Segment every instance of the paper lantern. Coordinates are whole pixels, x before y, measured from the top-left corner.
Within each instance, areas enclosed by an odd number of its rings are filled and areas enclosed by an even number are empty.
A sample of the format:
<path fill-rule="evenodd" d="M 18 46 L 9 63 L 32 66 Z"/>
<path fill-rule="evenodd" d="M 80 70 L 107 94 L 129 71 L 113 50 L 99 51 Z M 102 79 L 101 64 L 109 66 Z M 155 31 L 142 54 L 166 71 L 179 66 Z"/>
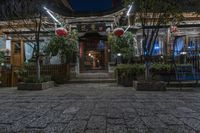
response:
<path fill-rule="evenodd" d="M 173 32 L 177 32 L 177 26 L 173 26 L 175 25 L 171 26 L 170 27 L 170 32 L 172 33 Z"/>
<path fill-rule="evenodd" d="M 114 28 L 113 34 L 118 37 L 121 37 L 124 33 L 124 29 L 122 28 L 116 28 L 115 30 Z"/>
<path fill-rule="evenodd" d="M 68 35 L 68 31 L 64 28 L 57 28 L 55 31 L 56 36 L 62 36 L 66 37 Z"/>

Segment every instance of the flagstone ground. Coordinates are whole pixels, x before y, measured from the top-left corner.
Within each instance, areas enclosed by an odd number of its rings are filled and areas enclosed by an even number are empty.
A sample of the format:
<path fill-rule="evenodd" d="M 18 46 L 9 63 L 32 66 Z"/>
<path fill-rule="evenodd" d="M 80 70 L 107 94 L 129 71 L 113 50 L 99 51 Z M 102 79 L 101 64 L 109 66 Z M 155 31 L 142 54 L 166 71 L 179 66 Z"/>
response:
<path fill-rule="evenodd" d="M 194 91 L 189 91 L 185 92 L 181 91 L 151 92 L 138 92 L 131 88 L 120 87 L 114 84 L 108 83 L 104 84 L 102 83 L 96 84 L 69 84 L 41 91 L 19 91 L 14 88 L 0 88 L 0 133 L 11 133 L 15 132 L 20 133 L 96 133 L 171 133 L 191 133 L 200 132 L 200 92 L 197 87 Z"/>

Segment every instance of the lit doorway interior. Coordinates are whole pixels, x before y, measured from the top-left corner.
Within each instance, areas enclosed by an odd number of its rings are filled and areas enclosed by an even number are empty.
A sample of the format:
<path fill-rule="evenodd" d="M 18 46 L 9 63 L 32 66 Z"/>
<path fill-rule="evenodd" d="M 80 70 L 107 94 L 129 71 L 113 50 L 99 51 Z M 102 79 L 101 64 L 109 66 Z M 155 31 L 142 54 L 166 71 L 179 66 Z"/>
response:
<path fill-rule="evenodd" d="M 107 69 L 107 62 L 108 58 L 107 51 L 107 46 L 105 38 L 100 38 L 102 37 L 94 36 L 96 37 L 88 38 L 82 38 L 80 41 L 80 47 L 79 45 L 80 51 L 80 72 L 105 72 Z"/>

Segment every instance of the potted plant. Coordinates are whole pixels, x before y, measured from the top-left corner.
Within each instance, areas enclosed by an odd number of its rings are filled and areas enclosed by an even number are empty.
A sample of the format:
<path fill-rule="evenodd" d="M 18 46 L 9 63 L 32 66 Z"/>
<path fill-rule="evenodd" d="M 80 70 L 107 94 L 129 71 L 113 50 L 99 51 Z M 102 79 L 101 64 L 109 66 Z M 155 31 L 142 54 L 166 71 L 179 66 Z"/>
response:
<path fill-rule="evenodd" d="M 171 64 L 163 64 L 156 63 L 152 64 L 152 65 L 150 69 L 151 74 L 152 72 L 152 79 L 157 80 L 159 79 L 160 80 L 168 82 L 174 78 L 175 76 L 175 71 L 172 66 Z"/>
<path fill-rule="evenodd" d="M 133 80 L 137 80 L 141 79 L 141 75 L 145 74 L 144 73 L 144 65 L 140 64 L 121 64 L 117 66 L 115 70 L 115 74 L 117 79 L 117 83 L 124 86 L 128 87 L 133 86 Z"/>
<path fill-rule="evenodd" d="M 152 76 L 151 80 L 146 81 L 148 80 L 133 81 L 133 85 L 136 90 L 143 91 L 164 91 L 166 90 L 165 85 L 166 87 L 166 83 L 163 81 L 168 81 L 170 80 L 171 72 L 171 65 L 169 64 L 161 64 L 155 63 L 151 65 L 150 71 L 150 75 Z"/>
<path fill-rule="evenodd" d="M 32 64 L 24 64 L 21 68 L 15 71 L 16 74 L 19 82 L 17 86 L 17 89 L 20 90 L 42 90 L 47 89 L 53 87 L 54 87 L 54 81 L 51 81 L 51 76 L 47 76 L 41 75 L 40 79 L 38 80 L 36 75 L 32 75 L 28 72 L 31 70 L 26 69 L 30 67 L 27 67 L 31 65 L 33 66 Z M 34 68 L 36 67 L 32 67 Z"/>

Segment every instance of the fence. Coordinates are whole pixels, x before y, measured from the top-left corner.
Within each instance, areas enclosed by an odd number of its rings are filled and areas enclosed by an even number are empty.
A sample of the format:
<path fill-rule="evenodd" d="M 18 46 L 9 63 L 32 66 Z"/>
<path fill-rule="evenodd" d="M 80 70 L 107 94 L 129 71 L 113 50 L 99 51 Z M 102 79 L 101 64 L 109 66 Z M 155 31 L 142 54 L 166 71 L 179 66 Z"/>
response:
<path fill-rule="evenodd" d="M 52 77 L 52 79 L 59 83 L 64 82 L 65 82 L 70 79 L 70 69 L 69 64 L 61 64 L 57 65 L 42 65 L 40 70 L 41 72 L 41 76 L 48 76 Z M 1 71 L 1 78 L 2 86 L 7 86 L 5 87 L 12 86 L 16 86 L 19 80 L 16 72 L 21 68 L 19 67 L 13 66 L 11 70 Z M 36 66 L 25 66 L 26 71 L 25 75 L 26 77 L 36 75 Z"/>
<path fill-rule="evenodd" d="M 1 74 L 0 78 L 1 82 L 1 86 L 4 87 L 10 87 L 12 83 L 12 71 L 8 69 L 7 70 L 5 69 L 1 69 L 0 73 L 1 72 L 0 76 Z"/>
<path fill-rule="evenodd" d="M 40 72 L 41 70 L 41 75 L 58 76 L 56 75 L 65 76 L 65 78 L 69 78 L 69 65 L 67 64 L 63 64 L 61 65 L 42 65 L 40 69 L 41 69 Z M 26 66 L 25 68 L 27 71 L 27 75 L 36 75 L 36 66 Z"/>

